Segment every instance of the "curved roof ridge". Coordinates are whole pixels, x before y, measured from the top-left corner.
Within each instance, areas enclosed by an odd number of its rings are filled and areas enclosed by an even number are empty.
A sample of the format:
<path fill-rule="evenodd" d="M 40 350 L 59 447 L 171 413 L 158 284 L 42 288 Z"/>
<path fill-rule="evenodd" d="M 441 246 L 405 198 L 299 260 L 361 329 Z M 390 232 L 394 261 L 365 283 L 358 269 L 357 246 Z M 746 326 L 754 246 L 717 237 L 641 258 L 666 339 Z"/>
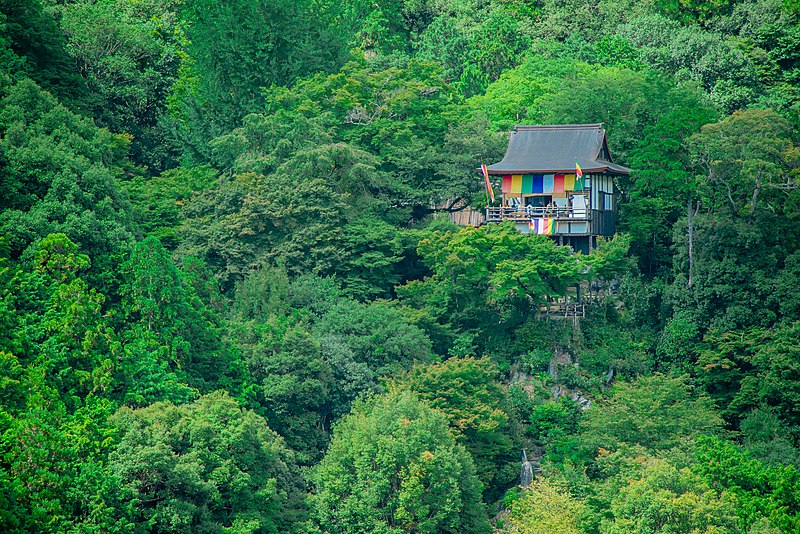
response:
<path fill-rule="evenodd" d="M 523 130 L 546 129 L 603 129 L 604 123 L 577 124 L 546 125 L 515 125 L 513 130 Z"/>

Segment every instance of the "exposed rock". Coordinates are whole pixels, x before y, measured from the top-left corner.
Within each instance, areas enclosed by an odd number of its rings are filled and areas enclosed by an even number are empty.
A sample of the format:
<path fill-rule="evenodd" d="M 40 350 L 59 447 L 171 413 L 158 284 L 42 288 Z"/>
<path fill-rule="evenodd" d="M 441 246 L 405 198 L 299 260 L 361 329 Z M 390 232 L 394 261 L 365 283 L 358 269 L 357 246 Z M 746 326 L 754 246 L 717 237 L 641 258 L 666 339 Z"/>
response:
<path fill-rule="evenodd" d="M 571 390 L 562 385 L 555 385 L 551 387 L 551 393 L 554 401 L 557 401 L 560 397 L 569 396 L 573 401 L 577 403 L 581 410 L 586 410 L 591 406 L 592 400 L 591 398 L 579 390 Z"/>

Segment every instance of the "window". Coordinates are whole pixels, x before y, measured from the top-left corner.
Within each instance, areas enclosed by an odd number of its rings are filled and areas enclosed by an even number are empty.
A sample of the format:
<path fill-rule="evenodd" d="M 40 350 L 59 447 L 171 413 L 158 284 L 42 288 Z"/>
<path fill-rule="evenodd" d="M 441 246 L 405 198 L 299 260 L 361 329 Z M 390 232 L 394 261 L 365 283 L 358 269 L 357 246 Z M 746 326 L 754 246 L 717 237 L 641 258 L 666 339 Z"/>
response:
<path fill-rule="evenodd" d="M 611 211 L 614 209 L 614 199 L 613 194 L 609 193 L 603 193 L 603 200 L 604 210 Z"/>

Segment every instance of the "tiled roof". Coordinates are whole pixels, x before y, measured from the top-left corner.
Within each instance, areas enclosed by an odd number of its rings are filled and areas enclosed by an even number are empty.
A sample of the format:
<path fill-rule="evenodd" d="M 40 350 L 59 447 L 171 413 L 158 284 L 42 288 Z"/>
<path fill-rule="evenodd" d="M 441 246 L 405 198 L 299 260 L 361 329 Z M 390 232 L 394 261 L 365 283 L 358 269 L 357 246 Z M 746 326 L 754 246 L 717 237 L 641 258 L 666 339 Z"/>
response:
<path fill-rule="evenodd" d="M 611 174 L 629 174 L 629 169 L 613 162 L 608 148 L 605 129 L 599 124 L 532 126 L 516 126 L 510 135 L 510 141 L 506 154 L 501 162 L 488 166 L 490 174 L 557 173 L 566 173 L 575 172 L 575 161 L 581 166 L 583 172 L 607 172 Z"/>

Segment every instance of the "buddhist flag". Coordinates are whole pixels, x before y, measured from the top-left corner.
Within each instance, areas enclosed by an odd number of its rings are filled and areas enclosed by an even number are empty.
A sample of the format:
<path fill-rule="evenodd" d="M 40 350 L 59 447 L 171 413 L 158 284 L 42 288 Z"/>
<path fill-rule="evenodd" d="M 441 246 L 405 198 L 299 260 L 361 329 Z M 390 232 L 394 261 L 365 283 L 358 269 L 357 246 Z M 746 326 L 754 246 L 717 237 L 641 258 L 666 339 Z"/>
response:
<path fill-rule="evenodd" d="M 584 188 L 584 183 L 582 170 L 576 159 L 576 176 L 574 186 L 574 191 L 582 191 Z"/>
<path fill-rule="evenodd" d="M 540 235 L 552 235 L 553 233 L 552 229 L 553 225 L 553 219 L 545 218 L 538 220 L 538 224 L 537 233 Z"/>
<path fill-rule="evenodd" d="M 485 183 L 492 205 L 495 201 L 495 198 L 492 186 L 489 177 L 488 170 L 486 165 L 481 165 L 481 169 L 483 173 L 485 179 Z"/>

